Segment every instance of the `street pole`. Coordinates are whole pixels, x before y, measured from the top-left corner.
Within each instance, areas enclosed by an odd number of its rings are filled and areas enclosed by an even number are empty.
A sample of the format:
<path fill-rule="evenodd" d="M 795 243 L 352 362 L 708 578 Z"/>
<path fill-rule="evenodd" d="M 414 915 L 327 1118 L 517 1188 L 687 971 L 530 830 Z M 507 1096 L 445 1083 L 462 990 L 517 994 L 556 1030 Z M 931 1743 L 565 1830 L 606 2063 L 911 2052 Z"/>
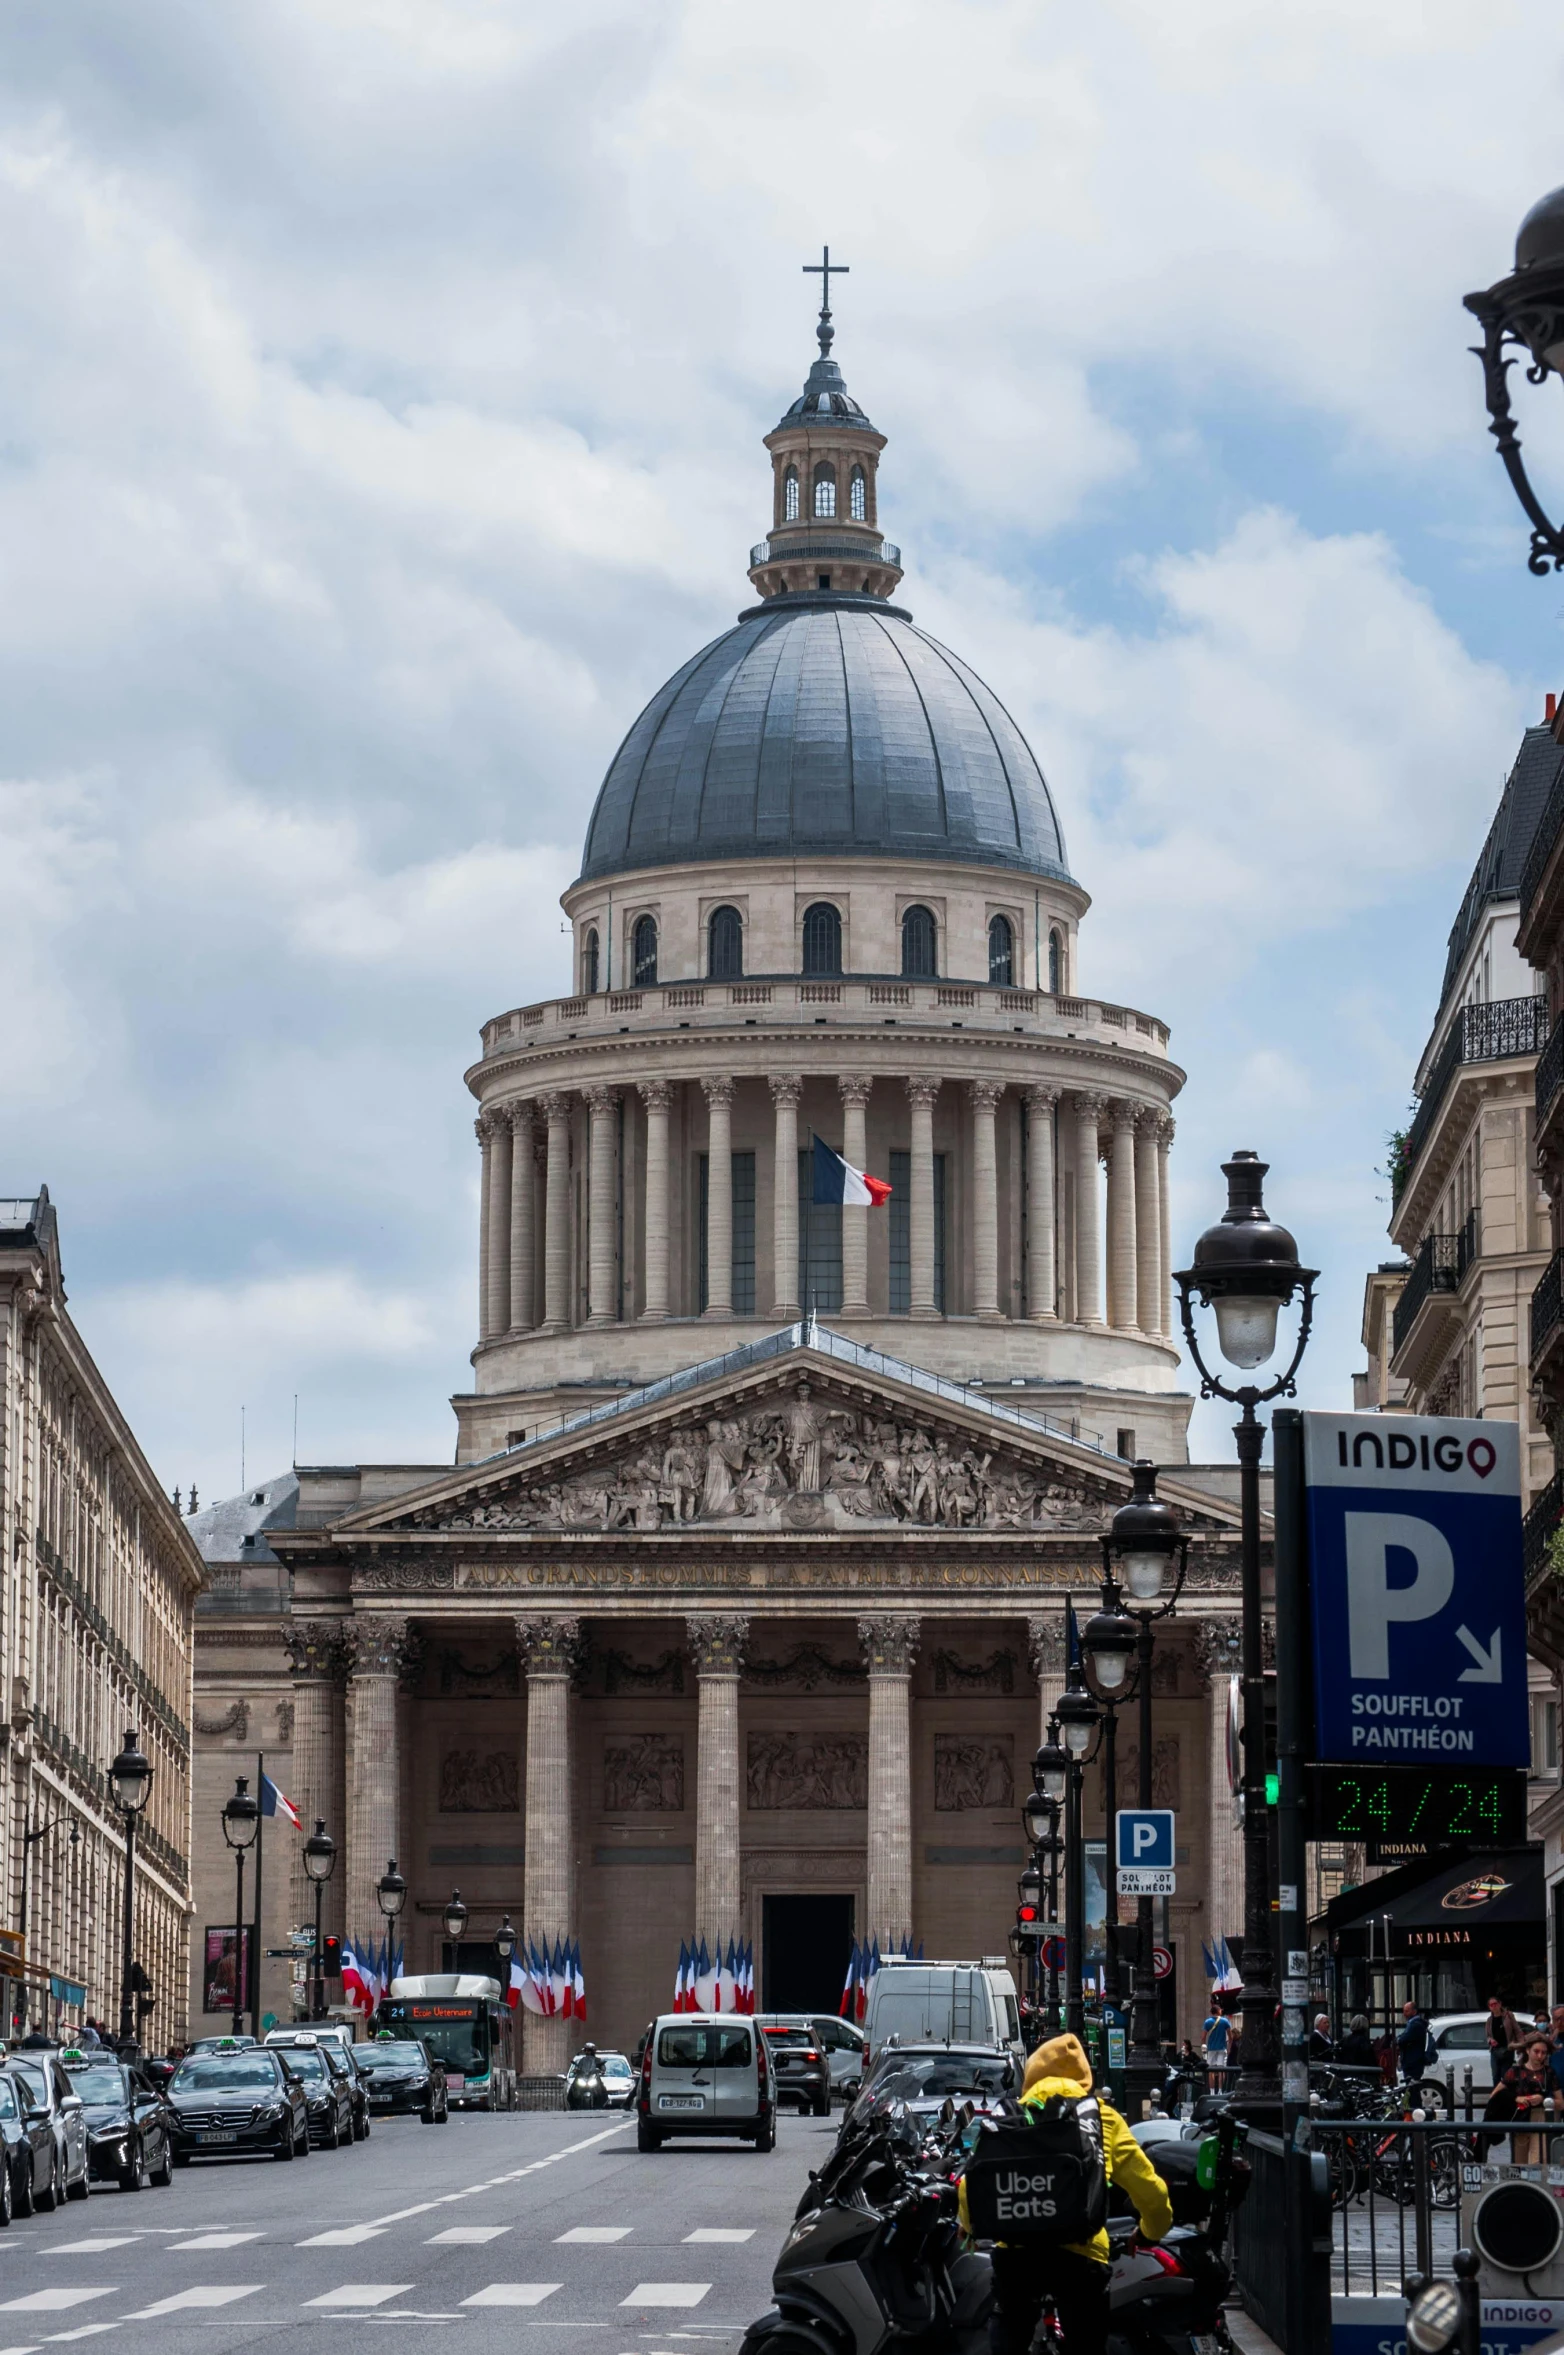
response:
<path fill-rule="evenodd" d="M 264 1818 L 264 1806 L 257 1820 L 253 1906 L 253 1929 L 254 1981 L 250 1990 L 252 2031 L 257 2042 L 261 2042 L 261 1981 L 263 1973 L 262 1908 L 262 1887 Z M 259 1800 L 265 1791 L 264 1754 L 258 1750 L 256 1764 L 256 1791 Z"/>
<path fill-rule="evenodd" d="M 319 2022 L 324 2016 L 324 1993 L 322 1928 L 323 1882 L 317 1879 L 314 1887 L 315 1906 L 311 2019 Z"/>
<path fill-rule="evenodd" d="M 123 2045 L 134 2041 L 134 2022 L 132 1981 L 134 1930 L 134 1874 L 136 1811 L 127 1809 L 125 1813 L 126 1841 L 123 1883 L 121 1983 L 119 2023 L 119 2040 Z"/>
<path fill-rule="evenodd" d="M 1305 1764 L 1313 1715 L 1309 1641 L 1302 1419 L 1297 1409 L 1277 1408 L 1273 1418 L 1278 1790 L 1279 1933 L 1282 1956 L 1283 2257 L 1288 2346 L 1305 2346 L 1329 2331 L 1328 2266 L 1323 2276 L 1312 2242 L 1309 2151 L 1298 2147 L 1300 2125 L 1309 2115 Z"/>
<path fill-rule="evenodd" d="M 1105 2000 L 1117 2010 L 1122 2009 L 1117 1920 L 1118 1906 L 1116 1858 L 1117 1771 L 1116 1766 L 1117 1705 L 1103 1703 L 1103 1776 L 1105 1827 L 1104 1854 L 1105 1910 Z M 1104 2067 L 1107 2049 L 1105 2034 Z"/>
<path fill-rule="evenodd" d="M 1056 1924 L 1060 1921 L 1060 1859 L 1062 1843 L 1060 1833 L 1062 1814 L 1056 1808 L 1053 1818 L 1049 1865 L 1050 1887 L 1049 1922 Z M 1049 2026 L 1056 2035 L 1061 2029 L 1060 1993 L 1057 1937 L 1049 1940 L 1048 1989 Z"/>
<path fill-rule="evenodd" d="M 244 1867 L 245 1851 L 243 1847 L 236 1847 L 236 1939 L 233 1998 L 233 2032 L 236 2037 L 243 2032 L 245 1984 L 245 1967 Z"/>
<path fill-rule="evenodd" d="M 1255 1413 L 1256 1392 L 1241 1390 L 1242 1418 L 1235 1428 L 1240 1469 L 1243 1749 L 1245 1912 L 1240 2059 L 1236 2101 L 1252 2116 L 1273 2111 L 1279 2096 L 1278 2062 L 1266 1795 L 1265 1713 L 1260 1524 L 1260 1468 L 1265 1432 Z"/>
<path fill-rule="evenodd" d="M 1083 1992 L 1085 1887 L 1082 1812 L 1083 1767 L 1072 1752 L 1068 1766 L 1065 1847 L 1066 1902 L 1066 1960 L 1065 2027 L 1085 2043 L 1085 2017 Z"/>
<path fill-rule="evenodd" d="M 1137 1944 L 1127 2089 L 1134 2105 L 1153 2102 L 1162 2086 L 1162 2067 L 1158 2001 L 1153 1954 L 1154 1937 L 1152 1896 L 1142 1895 L 1137 1900 Z M 1152 1698 L 1153 1614 L 1142 1610 L 1138 1615 L 1140 1630 L 1137 1646 L 1139 1690 L 1139 1776 L 1138 1805 L 1146 1812 L 1153 1806 Z"/>

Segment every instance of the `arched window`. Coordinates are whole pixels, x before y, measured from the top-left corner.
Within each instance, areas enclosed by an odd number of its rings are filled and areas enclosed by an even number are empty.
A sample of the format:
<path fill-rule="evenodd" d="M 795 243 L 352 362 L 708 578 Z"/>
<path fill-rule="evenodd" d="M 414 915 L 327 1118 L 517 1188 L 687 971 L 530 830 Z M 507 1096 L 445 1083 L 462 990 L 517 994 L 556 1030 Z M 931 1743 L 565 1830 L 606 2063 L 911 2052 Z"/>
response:
<path fill-rule="evenodd" d="M 743 926 L 739 910 L 725 904 L 712 911 L 708 925 L 708 975 L 710 979 L 727 981 L 741 978 L 743 971 Z"/>
<path fill-rule="evenodd" d="M 787 523 L 798 520 L 800 509 L 799 478 L 796 467 L 789 465 L 785 472 L 783 484 L 783 518 Z"/>
<path fill-rule="evenodd" d="M 1059 929 L 1050 929 L 1048 949 L 1048 991 L 1057 996 L 1062 991 L 1064 972 L 1063 940 Z"/>
<path fill-rule="evenodd" d="M 842 970 L 841 919 L 838 910 L 832 903 L 813 903 L 805 912 L 803 921 L 802 962 L 804 976 L 839 976 Z"/>
<path fill-rule="evenodd" d="M 1014 982 L 1014 935 L 1010 920 L 1004 914 L 996 914 L 991 918 L 988 931 L 989 981 L 991 986 L 1011 987 Z"/>
<path fill-rule="evenodd" d="M 599 937 L 596 927 L 586 930 L 582 946 L 581 987 L 584 994 L 596 994 L 599 989 Z"/>
<path fill-rule="evenodd" d="M 867 493 L 866 478 L 862 467 L 854 465 L 850 479 L 850 514 L 853 521 L 866 521 L 867 507 Z"/>
<path fill-rule="evenodd" d="M 657 926 L 654 918 L 648 914 L 637 918 L 632 937 L 632 984 L 637 987 L 654 985 L 657 980 Z"/>
<path fill-rule="evenodd" d="M 934 978 L 937 973 L 937 930 L 934 915 L 925 905 L 913 905 L 906 910 L 902 919 L 902 977 L 910 979 Z"/>
<path fill-rule="evenodd" d="M 834 466 L 827 462 L 821 461 L 814 470 L 813 484 L 814 490 L 813 511 L 815 518 L 834 518 L 836 514 L 836 475 Z"/>

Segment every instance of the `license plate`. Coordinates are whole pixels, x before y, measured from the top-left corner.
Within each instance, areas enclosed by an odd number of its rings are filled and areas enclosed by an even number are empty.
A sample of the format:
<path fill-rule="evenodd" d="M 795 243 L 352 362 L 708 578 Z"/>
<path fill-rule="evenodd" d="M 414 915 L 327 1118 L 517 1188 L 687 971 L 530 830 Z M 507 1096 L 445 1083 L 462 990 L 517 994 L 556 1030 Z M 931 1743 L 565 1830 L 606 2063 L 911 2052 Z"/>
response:
<path fill-rule="evenodd" d="M 1192 2334 L 1190 2343 L 1194 2355 L 1223 2355 L 1222 2343 L 1216 2336 L 1208 2334 Z"/>
<path fill-rule="evenodd" d="M 460 2094 L 465 2090 L 466 2080 L 464 2076 L 447 2072 L 446 2077 L 447 2090 L 451 2093 Z"/>
<path fill-rule="evenodd" d="M 658 2105 L 660 2111 L 701 2111 L 704 2107 L 703 2097 L 696 2095 L 689 2096 L 676 2095 L 660 2095 Z"/>
<path fill-rule="evenodd" d="M 372 2106 L 389 2108 L 392 2104 L 394 2097 L 388 2094 L 375 2094 L 370 2097 Z"/>
<path fill-rule="evenodd" d="M 199 2132 L 194 2139 L 202 2145 L 211 2145 L 236 2144 L 239 2138 L 237 2130 L 224 2130 L 216 2131 L 209 2130 Z"/>

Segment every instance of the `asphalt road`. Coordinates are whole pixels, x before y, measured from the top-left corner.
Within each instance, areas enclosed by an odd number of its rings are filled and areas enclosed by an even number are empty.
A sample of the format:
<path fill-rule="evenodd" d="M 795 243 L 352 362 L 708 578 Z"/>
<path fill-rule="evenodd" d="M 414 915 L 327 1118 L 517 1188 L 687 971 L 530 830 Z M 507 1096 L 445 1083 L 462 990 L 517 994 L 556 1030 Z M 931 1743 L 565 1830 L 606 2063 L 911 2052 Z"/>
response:
<path fill-rule="evenodd" d="M 469 2355 L 491 2355 L 521 2327 L 544 2334 L 532 2346 L 640 2355 L 736 2351 L 746 2325 L 769 2304 L 770 2270 L 808 2173 L 829 2147 L 836 2123 L 784 2116 L 774 2154 L 728 2144 L 671 2146 L 642 2157 L 621 2114 L 454 2114 L 446 2127 L 424 2127 L 416 2118 L 377 2121 L 369 2142 L 293 2163 L 205 2161 L 176 2172 L 172 2189 L 125 2194 L 111 2188 L 0 2232 L 0 2355 L 25 2355 L 114 2333 L 132 2355 L 201 2355 L 303 2341 L 308 2355 L 325 2355 L 324 2327 L 391 2328 L 453 2332 Z"/>

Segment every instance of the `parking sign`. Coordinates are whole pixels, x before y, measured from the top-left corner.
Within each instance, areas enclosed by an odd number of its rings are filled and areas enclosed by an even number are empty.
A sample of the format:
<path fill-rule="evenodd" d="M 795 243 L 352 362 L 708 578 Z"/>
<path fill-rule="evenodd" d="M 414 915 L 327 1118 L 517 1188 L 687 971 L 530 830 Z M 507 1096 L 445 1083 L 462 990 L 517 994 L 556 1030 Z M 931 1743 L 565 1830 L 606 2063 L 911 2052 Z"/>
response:
<path fill-rule="evenodd" d="M 1175 1817 L 1172 1809 L 1120 1809 L 1116 1816 L 1116 1842 L 1117 1888 L 1120 1895 L 1174 1895 Z"/>
<path fill-rule="evenodd" d="M 1524 1766 L 1530 1750 L 1518 1426 L 1505 1421 L 1314 1413 L 1303 1415 L 1318 1759 L 1366 1766 Z"/>

